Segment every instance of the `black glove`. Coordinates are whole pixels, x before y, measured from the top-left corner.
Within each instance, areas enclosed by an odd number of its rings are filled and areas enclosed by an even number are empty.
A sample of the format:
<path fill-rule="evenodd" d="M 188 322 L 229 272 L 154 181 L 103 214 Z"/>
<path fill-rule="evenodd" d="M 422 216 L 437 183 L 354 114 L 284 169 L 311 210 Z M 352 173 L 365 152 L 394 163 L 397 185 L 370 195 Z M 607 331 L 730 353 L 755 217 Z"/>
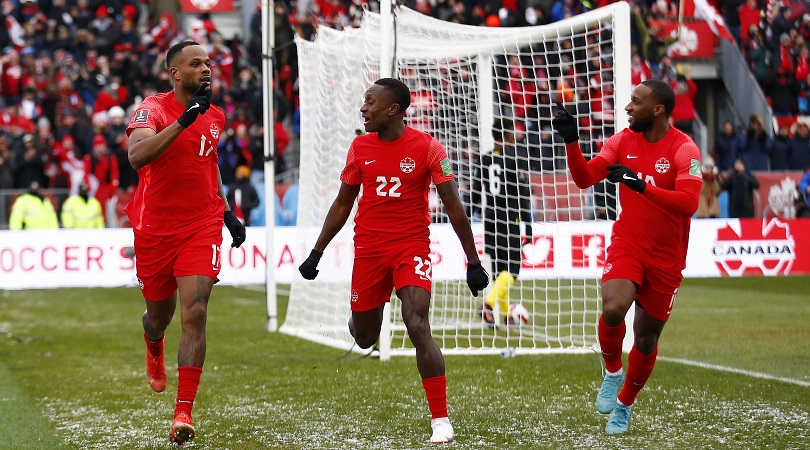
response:
<path fill-rule="evenodd" d="M 322 256 L 322 253 L 314 249 L 313 249 L 310 254 L 307 258 L 299 267 L 299 271 L 304 278 L 308 280 L 312 280 L 316 277 L 319 272 L 317 269 L 317 266 Z"/>
<path fill-rule="evenodd" d="M 231 246 L 237 248 L 246 240 L 246 228 L 230 209 L 224 212 L 224 217 L 225 225 L 231 235 L 233 240 Z"/>
<path fill-rule="evenodd" d="M 483 290 L 489 283 L 490 277 L 479 261 L 478 263 L 468 265 L 467 274 L 467 283 L 474 297 L 478 296 L 479 291 Z"/>
<path fill-rule="evenodd" d="M 607 176 L 607 178 L 610 182 L 617 183 L 623 183 L 633 190 L 640 193 L 644 192 L 647 183 L 637 177 L 638 176 L 627 167 L 622 165 L 614 164 L 607 167 L 610 172 Z"/>
<path fill-rule="evenodd" d="M 552 121 L 552 126 L 563 139 L 566 144 L 577 142 L 579 137 L 578 132 L 578 127 L 576 119 L 567 111 L 561 102 L 557 101 L 556 103 L 558 110 Z"/>
<path fill-rule="evenodd" d="M 204 81 L 195 92 L 187 105 L 186 109 L 177 120 L 178 123 L 185 128 L 188 128 L 196 119 L 199 114 L 204 114 L 210 106 L 210 101 L 205 92 L 209 85 L 209 84 Z"/>

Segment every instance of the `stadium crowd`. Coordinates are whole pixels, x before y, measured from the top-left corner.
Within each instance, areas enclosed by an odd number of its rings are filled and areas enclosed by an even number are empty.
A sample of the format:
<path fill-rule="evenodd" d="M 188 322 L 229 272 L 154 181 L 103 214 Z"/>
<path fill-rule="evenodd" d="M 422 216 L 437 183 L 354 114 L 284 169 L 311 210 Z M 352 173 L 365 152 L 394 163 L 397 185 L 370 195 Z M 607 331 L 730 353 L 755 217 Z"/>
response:
<path fill-rule="evenodd" d="M 176 9 L 163 10 L 139 0 L 1 0 L 0 10 L 5 26 L 0 29 L 0 190 L 28 190 L 33 185 L 67 192 L 57 199 L 58 206 L 82 185 L 106 207 L 106 200 L 121 193 L 131 193 L 138 176 L 128 163 L 125 129 L 132 110 L 146 96 L 171 89 L 164 58 L 169 45 L 187 37 L 205 45 L 212 59 L 212 102 L 223 108 L 228 120 L 219 151 L 223 184 L 244 183 L 244 174 L 259 192 L 263 177 L 262 87 L 260 77 L 260 10 L 253 11 L 249 40 L 224 39 L 208 15 L 198 15 L 181 28 Z M 752 72 L 771 99 L 775 116 L 791 118 L 786 131 L 757 143 L 755 151 L 765 152 L 765 160 L 746 161 L 750 169 L 802 170 L 810 165 L 810 142 L 796 122 L 796 116 L 810 115 L 810 52 L 806 43 L 810 33 L 810 9 L 807 1 L 713 0 L 750 63 Z M 295 169 L 295 160 L 288 165 L 284 154 L 298 133 L 297 62 L 294 35 L 312 39 L 321 25 L 338 28 L 358 26 L 364 7 L 376 11 L 380 6 L 373 0 L 305 0 L 275 2 L 276 81 L 273 90 L 275 102 L 276 173 Z M 436 18 L 472 25 L 510 27 L 546 24 L 616 1 L 610 0 L 404 0 L 405 5 Z M 672 0 L 633 2 L 633 83 L 656 77 L 685 87 L 677 127 L 689 130 L 694 113 L 695 85 L 676 70 L 666 50 L 671 41 L 661 31 L 657 21 L 677 18 L 678 5 Z M 734 157 L 743 156 L 750 132 L 738 133 L 735 126 L 733 140 L 724 140 Z M 530 116 L 517 125 L 539 144 L 552 134 L 533 125 Z M 526 101 L 525 86 L 505 85 L 509 102 Z M 605 113 L 596 101 L 588 105 L 593 118 Z M 714 154 L 715 160 L 726 161 L 729 156 Z M 602 82 L 574 79 L 574 83 Z M 794 161 L 783 153 L 794 151 Z"/>

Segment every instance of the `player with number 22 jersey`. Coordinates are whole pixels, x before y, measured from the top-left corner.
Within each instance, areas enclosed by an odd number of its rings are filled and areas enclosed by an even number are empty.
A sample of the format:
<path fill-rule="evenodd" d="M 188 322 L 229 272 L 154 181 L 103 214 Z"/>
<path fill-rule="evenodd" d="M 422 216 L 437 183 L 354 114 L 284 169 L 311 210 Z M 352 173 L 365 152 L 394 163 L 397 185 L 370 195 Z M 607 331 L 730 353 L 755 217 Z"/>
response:
<path fill-rule="evenodd" d="M 388 246 L 402 241 L 415 241 L 424 244 L 429 243 L 428 228 L 431 220 L 428 211 L 428 193 L 431 180 L 437 185 L 454 179 L 445 150 L 437 140 L 428 134 L 408 127 L 402 137 L 394 141 L 381 141 L 375 132 L 356 137 L 349 150 L 346 165 L 341 175 L 341 181 L 351 185 L 362 184 L 363 188 L 355 218 L 355 246 L 359 249 Z"/>
<path fill-rule="evenodd" d="M 417 367 L 424 387 L 431 416 L 432 444 L 453 442 L 454 430 L 448 416 L 444 358 L 431 333 L 429 308 L 432 286 L 432 262 L 430 256 L 428 194 L 431 180 L 436 184 L 436 189 L 468 260 L 467 282 L 474 296 L 488 284 L 489 276 L 481 266 L 470 225 L 459 196 L 444 148 L 433 137 L 405 125 L 404 114 L 410 104 L 410 90 L 401 80 L 382 77 L 367 90 L 360 111 L 367 135 L 356 137 L 351 144 L 341 176 L 341 186 L 329 211 L 314 247 L 299 269 L 304 279 L 313 280 L 319 272 L 317 267 L 326 247 L 347 221 L 356 198 L 362 192 L 355 217 L 354 256 L 351 290 L 351 317 L 348 324 L 350 332 L 359 348 L 370 348 L 379 341 L 385 304 L 390 300 L 393 288 L 401 302 L 401 315 L 416 352 Z"/>

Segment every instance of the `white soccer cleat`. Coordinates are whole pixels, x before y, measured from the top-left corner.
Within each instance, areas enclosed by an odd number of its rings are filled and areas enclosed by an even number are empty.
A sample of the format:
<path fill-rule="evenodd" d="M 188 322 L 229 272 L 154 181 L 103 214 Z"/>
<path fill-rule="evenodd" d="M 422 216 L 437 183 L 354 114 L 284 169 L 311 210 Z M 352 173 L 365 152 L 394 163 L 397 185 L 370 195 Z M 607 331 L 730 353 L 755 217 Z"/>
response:
<path fill-rule="evenodd" d="M 447 417 L 434 419 L 431 420 L 431 425 L 433 432 L 431 438 L 431 444 L 448 444 L 452 442 L 454 437 L 454 430 L 452 425 Z"/>

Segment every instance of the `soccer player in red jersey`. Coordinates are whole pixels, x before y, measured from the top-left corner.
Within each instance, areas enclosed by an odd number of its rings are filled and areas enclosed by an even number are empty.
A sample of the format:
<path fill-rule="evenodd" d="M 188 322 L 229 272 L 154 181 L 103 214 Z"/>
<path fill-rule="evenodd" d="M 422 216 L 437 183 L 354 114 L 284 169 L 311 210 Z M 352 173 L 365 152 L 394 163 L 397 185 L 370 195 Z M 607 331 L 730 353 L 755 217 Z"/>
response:
<path fill-rule="evenodd" d="M 629 117 L 629 128 L 610 137 L 596 157 L 586 162 L 579 147 L 577 121 L 560 103 L 552 125 L 566 143 L 567 159 L 572 177 L 578 187 L 585 189 L 604 179 L 619 184 L 621 212 L 613 227 L 601 284 L 603 306 L 598 325 L 598 336 L 606 371 L 596 402 L 597 411 L 604 414 L 612 413 L 606 427 L 607 434 L 621 434 L 628 430 L 629 419 L 636 397 L 647 381 L 655 364 L 659 336 L 672 310 L 685 265 L 691 217 L 697 210 L 701 186 L 700 151 L 689 136 L 669 125 L 669 118 L 675 104 L 674 94 L 670 86 L 659 80 L 645 80 L 633 90 L 630 103 L 625 107 Z M 622 343 L 625 332 L 625 316 L 635 301 L 634 344 L 629 355 L 626 376 L 622 364 Z"/>
<path fill-rule="evenodd" d="M 178 353 L 178 389 L 174 417 L 170 430 L 170 440 L 182 444 L 195 436 L 191 412 L 198 387 L 206 352 L 206 324 L 208 299 L 220 269 L 223 221 L 233 238 L 232 246 L 237 247 L 245 240 L 245 228 L 228 207 L 218 167 L 217 147 L 226 118 L 220 108 L 210 105 L 210 60 L 204 48 L 192 40 L 173 45 L 167 52 L 166 64 L 174 84 L 174 90 L 146 98 L 133 114 L 128 127 L 130 164 L 138 171 L 139 183 L 134 198 L 125 208 L 134 231 L 137 275 L 146 304 L 142 320 L 147 351 L 146 363 L 148 379 L 153 390 L 160 392 L 165 389 L 167 381 L 164 359 L 164 332 L 172 320 L 179 296 L 182 328 Z"/>
<path fill-rule="evenodd" d="M 361 112 L 367 134 L 356 137 L 351 144 L 341 178 L 341 187 L 328 213 L 314 248 L 299 269 L 305 279 L 313 280 L 318 273 L 317 265 L 325 248 L 347 221 L 355 200 L 362 189 L 355 220 L 354 248 L 355 252 L 352 278 L 350 332 L 360 348 L 370 348 L 379 340 L 384 304 L 389 301 L 393 288 L 402 302 L 402 317 L 416 352 L 416 361 L 431 413 L 432 443 L 448 443 L 454 439 L 454 431 L 448 417 L 444 358 L 432 335 L 428 316 L 432 289 L 429 229 L 428 195 L 430 182 L 434 183 L 468 261 L 467 284 L 475 296 L 488 285 L 489 277 L 481 265 L 468 219 L 462 205 L 446 151 L 434 137 L 405 125 L 402 118 L 410 103 L 410 91 L 403 82 L 391 78 L 378 79 L 366 92 Z"/>

